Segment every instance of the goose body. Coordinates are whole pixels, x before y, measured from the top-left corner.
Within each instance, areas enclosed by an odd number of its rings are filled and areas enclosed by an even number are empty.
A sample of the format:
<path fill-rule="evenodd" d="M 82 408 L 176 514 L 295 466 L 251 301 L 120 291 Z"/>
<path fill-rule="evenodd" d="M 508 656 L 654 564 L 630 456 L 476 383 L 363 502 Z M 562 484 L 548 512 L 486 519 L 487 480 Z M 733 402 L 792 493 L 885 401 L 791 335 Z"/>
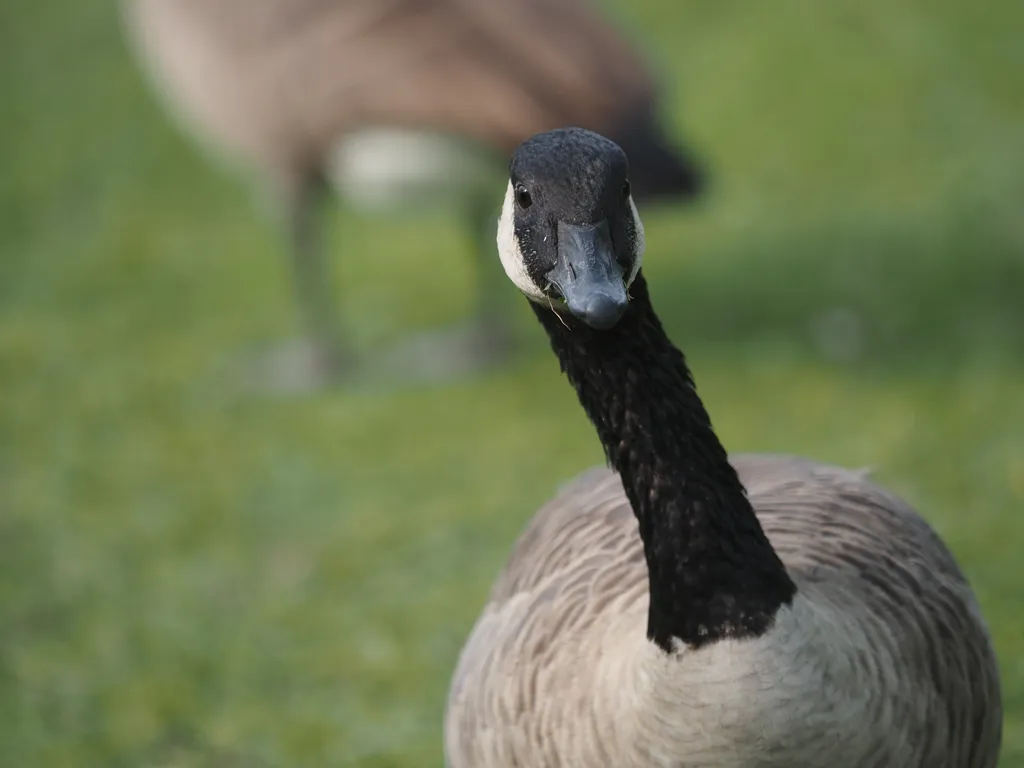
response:
<path fill-rule="evenodd" d="M 953 557 L 932 528 L 909 505 L 856 472 L 787 456 L 724 454 L 702 406 L 682 354 L 669 342 L 655 316 L 640 265 L 644 235 L 629 194 L 626 159 L 615 145 L 586 131 L 566 130 L 535 137 L 517 151 L 499 232 L 499 251 L 509 276 L 528 297 L 605 448 L 612 469 L 591 469 L 560 490 L 534 517 L 517 542 L 463 650 L 452 681 L 445 731 L 446 757 L 450 768 L 530 766 L 618 766 L 622 768 L 747 768 L 751 766 L 991 768 L 997 764 L 1001 738 L 1001 698 L 995 657 L 977 602 Z"/>
<path fill-rule="evenodd" d="M 329 337 L 333 322 L 311 211 L 328 184 L 350 205 L 362 209 L 447 207 L 465 217 L 473 234 L 493 237 L 490 192 L 503 174 L 500 159 L 530 134 L 572 121 L 611 134 L 636 154 L 638 192 L 681 200 L 696 194 L 700 179 L 695 163 L 663 134 L 657 118 L 659 95 L 645 62 L 585 0 L 123 0 L 129 37 L 154 84 L 180 124 L 218 156 L 255 171 L 267 181 L 282 206 L 291 235 L 299 295 L 311 337 Z M 493 297 L 481 296 L 480 325 L 500 321 L 486 310 Z"/>
<path fill-rule="evenodd" d="M 999 715 L 992 711 L 1000 690 L 991 670 L 993 659 L 976 602 L 950 554 L 932 531 L 906 504 L 855 472 L 785 456 L 739 455 L 731 458 L 766 534 L 797 585 L 797 599 L 777 617 L 774 630 L 760 639 L 726 641 L 697 651 L 682 647 L 671 657 L 647 639 L 648 573 L 637 524 L 618 475 L 604 467 L 583 473 L 537 513 L 517 543 L 462 654 L 452 684 L 447 746 L 450 766 L 687 766 L 903 766 L 971 768 L 996 765 Z"/>

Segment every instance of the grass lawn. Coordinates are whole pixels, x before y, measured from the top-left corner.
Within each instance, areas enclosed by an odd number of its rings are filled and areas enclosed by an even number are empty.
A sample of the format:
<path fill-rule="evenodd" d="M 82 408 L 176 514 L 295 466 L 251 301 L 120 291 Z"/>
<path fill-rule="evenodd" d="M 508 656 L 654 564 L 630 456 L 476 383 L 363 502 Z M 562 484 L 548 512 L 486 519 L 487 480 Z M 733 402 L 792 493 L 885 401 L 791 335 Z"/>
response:
<path fill-rule="evenodd" d="M 444 698 L 456 654 L 516 533 L 558 483 L 600 459 L 599 446 L 524 303 L 517 310 L 528 351 L 506 370 L 441 387 L 270 400 L 238 387 L 222 370 L 242 348 L 293 333 L 295 314 L 276 232 L 242 181 L 213 167 L 167 121 L 125 53 L 111 4 L 6 0 L 0 12 L 0 568 L 0 762 L 5 766 L 439 766 Z M 652 49 L 671 86 L 673 119 L 710 161 L 715 190 L 699 210 L 649 213 L 647 276 L 670 331 L 687 352 L 721 436 L 731 449 L 788 452 L 874 469 L 882 481 L 913 501 L 945 536 L 971 579 L 995 637 L 1004 680 L 1006 767 L 1024 766 L 1024 138 L 1024 4 L 908 0 L 823 3 L 645 0 L 623 5 L 618 16 Z M 343 313 L 370 345 L 465 316 L 473 302 L 468 240 L 452 218 L 358 218 L 339 212 L 333 236 Z"/>

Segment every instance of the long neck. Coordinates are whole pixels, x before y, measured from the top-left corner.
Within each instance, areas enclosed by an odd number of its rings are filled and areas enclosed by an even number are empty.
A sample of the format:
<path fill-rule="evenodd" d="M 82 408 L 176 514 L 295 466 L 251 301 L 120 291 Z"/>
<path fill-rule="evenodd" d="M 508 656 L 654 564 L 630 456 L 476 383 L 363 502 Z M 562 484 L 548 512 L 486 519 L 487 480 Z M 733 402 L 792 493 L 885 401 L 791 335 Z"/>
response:
<path fill-rule="evenodd" d="M 627 313 L 612 330 L 597 331 L 565 313 L 557 315 L 547 306 L 533 304 L 536 314 L 549 334 L 553 348 L 584 409 L 595 426 L 609 462 L 617 470 L 637 518 L 649 572 L 650 601 L 647 636 L 668 652 L 674 637 L 693 647 L 725 638 L 755 636 L 769 630 L 779 607 L 790 601 L 796 589 L 761 528 L 740 481 L 710 423 L 682 353 L 671 344 L 651 306 L 646 284 L 641 273 L 630 287 L 631 299 Z"/>

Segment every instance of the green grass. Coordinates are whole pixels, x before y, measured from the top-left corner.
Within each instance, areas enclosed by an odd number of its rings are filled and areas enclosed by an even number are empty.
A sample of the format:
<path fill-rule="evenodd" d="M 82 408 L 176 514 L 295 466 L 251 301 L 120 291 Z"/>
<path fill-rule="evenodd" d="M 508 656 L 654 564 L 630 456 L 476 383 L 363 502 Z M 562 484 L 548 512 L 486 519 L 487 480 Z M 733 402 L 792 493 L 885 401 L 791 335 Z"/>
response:
<path fill-rule="evenodd" d="M 4 766 L 415 766 L 440 764 L 443 703 L 454 658 L 517 531 L 559 482 L 600 459 L 597 442 L 524 306 L 518 316 L 531 345 L 523 360 L 501 372 L 447 387 L 281 400 L 257 398 L 219 373 L 241 347 L 291 333 L 295 315 L 274 230 L 239 182 L 214 169 L 167 123 L 122 48 L 112 8 L 103 3 L 48 4 L 10 0 L 0 14 L 0 447 L 0 755 Z M 648 214 L 648 277 L 672 333 L 686 348 L 721 435 L 734 450 L 786 451 L 876 469 L 878 478 L 916 503 L 947 539 L 973 582 L 995 637 L 1003 674 L 1006 724 L 1003 767 L 1024 766 L 1024 516 L 1024 219 L 1024 99 L 1020 99 L 1024 6 L 1015 2 L 712 3 L 645 0 L 619 10 L 621 20 L 651 45 L 671 86 L 674 123 L 709 157 L 717 185 L 706 205 L 685 215 L 657 210 Z M 345 317 L 372 343 L 464 316 L 473 301 L 466 237 L 450 219 L 359 219 L 340 215 L 334 239 Z"/>

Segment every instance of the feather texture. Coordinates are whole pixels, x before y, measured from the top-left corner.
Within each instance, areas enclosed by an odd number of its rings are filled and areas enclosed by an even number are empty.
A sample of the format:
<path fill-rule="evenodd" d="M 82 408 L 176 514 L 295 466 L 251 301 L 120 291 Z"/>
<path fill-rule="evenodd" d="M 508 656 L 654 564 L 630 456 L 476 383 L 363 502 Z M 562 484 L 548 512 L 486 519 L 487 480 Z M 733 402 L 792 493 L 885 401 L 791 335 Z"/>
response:
<path fill-rule="evenodd" d="M 779 611 L 776 628 L 761 638 L 725 641 L 697 650 L 680 647 L 671 655 L 660 652 L 644 635 L 648 599 L 647 568 L 635 518 L 617 474 L 605 469 L 588 470 L 539 511 L 521 535 L 460 658 L 452 684 L 446 728 L 447 760 L 451 767 L 614 765 L 629 768 L 718 766 L 895 766 L 929 768 L 988 768 L 996 764 L 1000 739 L 999 683 L 994 655 L 975 599 L 950 552 L 926 522 L 905 503 L 855 472 L 786 456 L 740 455 L 731 458 L 764 530 L 799 589 L 793 605 Z"/>

